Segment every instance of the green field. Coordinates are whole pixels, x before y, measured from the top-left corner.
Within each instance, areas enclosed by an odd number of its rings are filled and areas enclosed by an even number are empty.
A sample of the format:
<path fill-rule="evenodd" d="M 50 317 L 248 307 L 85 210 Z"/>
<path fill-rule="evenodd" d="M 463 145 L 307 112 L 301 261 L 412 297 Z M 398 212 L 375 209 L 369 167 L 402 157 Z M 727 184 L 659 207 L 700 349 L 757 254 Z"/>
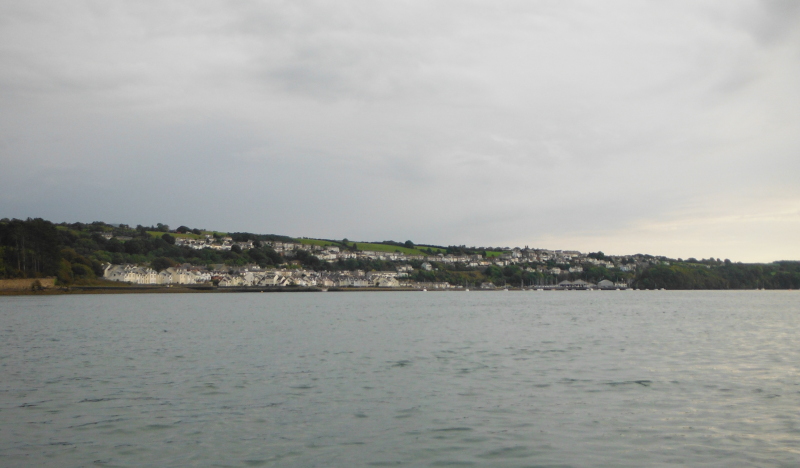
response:
<path fill-rule="evenodd" d="M 176 238 L 202 239 L 204 239 L 206 234 L 213 235 L 215 231 L 202 231 L 202 234 L 185 233 L 185 234 L 171 232 L 167 233 Z M 160 238 L 166 233 L 159 231 L 147 231 L 149 235 L 155 238 Z M 218 232 L 216 233 L 223 236 L 228 235 L 225 233 Z"/>
<path fill-rule="evenodd" d="M 409 248 L 385 244 L 361 242 L 348 242 L 348 246 L 355 244 L 357 249 L 362 251 L 391 252 L 400 252 L 409 255 L 429 255 L 419 248 Z M 302 238 L 303 239 L 299 239 L 300 243 L 310 245 L 328 246 L 331 245 L 342 247 L 341 242 L 327 240 Z M 431 248 L 436 253 L 445 251 L 443 249 Z"/>
<path fill-rule="evenodd" d="M 399 252 L 403 253 L 407 255 L 427 255 L 427 253 L 415 248 L 409 248 L 391 245 L 383 244 L 368 243 L 358 242 L 356 245 L 358 250 L 364 250 L 380 252 Z"/>
<path fill-rule="evenodd" d="M 500 251 L 486 251 L 486 257 L 488 258 L 497 257 L 501 256 L 504 252 Z"/>
<path fill-rule="evenodd" d="M 446 255 L 447 251 L 447 250 L 443 248 L 426 246 L 422 245 L 416 246 L 417 251 L 418 250 L 425 251 L 429 249 L 435 254 L 441 253 Z"/>
<path fill-rule="evenodd" d="M 327 246 L 331 245 L 338 246 L 342 245 L 338 242 L 332 241 L 319 239 L 315 239 L 301 238 L 303 239 L 298 239 L 301 244 L 310 245 Z"/>

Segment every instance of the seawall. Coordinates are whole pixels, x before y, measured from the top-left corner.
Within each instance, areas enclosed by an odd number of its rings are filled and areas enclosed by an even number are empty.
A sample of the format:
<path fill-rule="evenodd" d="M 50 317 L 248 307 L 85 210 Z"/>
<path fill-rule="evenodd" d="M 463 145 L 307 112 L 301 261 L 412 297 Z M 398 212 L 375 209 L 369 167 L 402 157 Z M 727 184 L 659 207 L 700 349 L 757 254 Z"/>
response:
<path fill-rule="evenodd" d="M 50 277 L 48 278 L 37 278 L 15 279 L 4 279 L 0 280 L 0 290 L 22 290 L 45 289 L 50 289 L 55 288 L 55 277 Z M 35 287 L 37 281 L 41 288 Z"/>

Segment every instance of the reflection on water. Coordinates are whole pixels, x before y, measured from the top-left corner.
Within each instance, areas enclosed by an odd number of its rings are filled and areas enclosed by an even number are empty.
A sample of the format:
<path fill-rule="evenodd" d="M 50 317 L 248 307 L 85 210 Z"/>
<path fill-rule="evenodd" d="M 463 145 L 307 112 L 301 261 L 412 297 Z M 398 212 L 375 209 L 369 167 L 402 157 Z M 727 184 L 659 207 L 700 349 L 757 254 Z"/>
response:
<path fill-rule="evenodd" d="M 509 466 L 774 466 L 797 467 L 800 463 L 800 390 L 798 334 L 800 327 L 800 294 L 793 292 L 612 292 L 416 293 L 350 293 L 0 297 L 0 466 Z"/>

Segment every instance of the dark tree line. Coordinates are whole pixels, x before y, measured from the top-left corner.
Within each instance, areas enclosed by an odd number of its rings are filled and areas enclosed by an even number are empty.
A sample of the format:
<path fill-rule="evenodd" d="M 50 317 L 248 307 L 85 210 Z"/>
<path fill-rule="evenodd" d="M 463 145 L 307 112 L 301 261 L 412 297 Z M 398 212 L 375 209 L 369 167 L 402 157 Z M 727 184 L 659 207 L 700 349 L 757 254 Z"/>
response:
<path fill-rule="evenodd" d="M 636 279 L 634 285 L 639 288 L 694 289 L 800 289 L 800 262 L 792 261 L 784 261 L 767 264 L 744 264 L 727 261 L 710 268 L 703 264 L 689 263 L 682 263 L 671 265 L 660 265 L 651 267 L 643 271 Z"/>
<path fill-rule="evenodd" d="M 263 267 L 284 263 L 285 259 L 262 241 L 272 238 L 288 241 L 291 237 L 235 233 L 240 240 L 255 240 L 258 247 L 244 251 L 237 247 L 228 251 L 206 249 L 198 250 L 175 245 L 175 235 L 165 231 L 170 227 L 159 223 L 156 227 L 137 226 L 133 228 L 126 225 L 113 226 L 101 222 L 87 223 L 65 223 L 57 225 L 45 220 L 30 218 L 26 220 L 0 219 L 0 278 L 30 278 L 56 276 L 61 284 L 68 284 L 80 280 L 92 280 L 103 276 L 103 263 L 120 264 L 127 263 L 148 264 L 159 270 L 179 264 L 208 265 L 224 264 L 230 266 L 257 264 Z M 116 237 L 107 239 L 104 234 L 110 233 Z M 152 231 L 164 233 L 154 238 Z M 122 241 L 117 238 L 122 237 L 127 240 Z"/>
<path fill-rule="evenodd" d="M 34 219 L 29 218 L 24 221 L 16 219 L 0 221 L 0 275 L 5 278 L 22 277 L 34 277 L 55 276 L 60 266 L 61 256 L 58 233 L 55 226 L 50 222 L 38 218 Z"/>

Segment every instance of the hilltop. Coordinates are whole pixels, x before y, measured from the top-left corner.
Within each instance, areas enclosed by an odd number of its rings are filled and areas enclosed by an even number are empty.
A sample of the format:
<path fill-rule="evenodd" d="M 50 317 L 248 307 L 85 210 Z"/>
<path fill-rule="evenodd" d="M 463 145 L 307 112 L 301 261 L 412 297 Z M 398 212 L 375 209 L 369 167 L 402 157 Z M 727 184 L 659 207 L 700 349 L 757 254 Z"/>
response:
<path fill-rule="evenodd" d="M 800 288 L 800 263 L 787 261 L 764 264 L 744 264 L 718 259 L 678 259 L 642 254 L 612 256 L 599 252 L 583 252 L 523 247 L 481 247 L 422 245 L 407 241 L 359 241 L 289 237 L 285 235 L 214 231 L 183 226 L 173 229 L 164 224 L 131 227 L 127 225 L 100 222 L 54 224 L 44 219 L 0 219 L 0 278 L 27 278 L 56 277 L 59 285 L 87 284 L 104 278 L 146 284 L 205 282 L 228 286 L 243 286 L 259 284 L 306 286 L 310 285 L 395 287 L 400 286 L 452 287 L 541 286 L 572 282 L 577 285 L 605 283 L 620 287 L 683 289 L 767 289 Z"/>

